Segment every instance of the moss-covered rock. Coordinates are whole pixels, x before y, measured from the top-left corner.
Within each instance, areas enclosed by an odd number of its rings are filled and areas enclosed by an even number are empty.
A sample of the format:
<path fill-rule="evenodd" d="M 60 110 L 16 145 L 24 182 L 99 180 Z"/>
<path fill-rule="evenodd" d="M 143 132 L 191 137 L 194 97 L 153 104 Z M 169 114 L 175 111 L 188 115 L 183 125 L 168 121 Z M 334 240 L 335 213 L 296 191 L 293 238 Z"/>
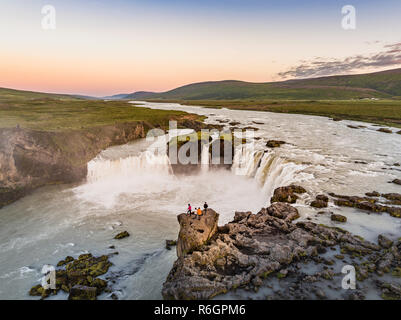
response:
<path fill-rule="evenodd" d="M 347 218 L 345 216 L 338 214 L 332 214 L 331 216 L 331 220 L 334 221 L 339 222 L 343 222 L 343 223 L 347 222 Z"/>
<path fill-rule="evenodd" d="M 380 128 L 376 131 L 386 133 L 393 133 L 392 130 L 391 130 L 387 128 Z"/>
<path fill-rule="evenodd" d="M 93 287 L 89 287 L 80 285 L 75 285 L 75 286 L 71 288 L 68 300 L 96 300 L 97 294 L 97 288 Z"/>
<path fill-rule="evenodd" d="M 51 289 L 45 290 L 41 285 L 37 285 L 31 288 L 29 294 L 33 296 L 41 296 L 43 300 L 51 294 L 56 294 L 61 290 L 70 294 L 73 300 L 78 299 L 86 299 L 93 300 L 93 296 L 92 289 L 88 290 L 77 289 L 76 292 L 72 292 L 73 287 L 78 286 L 92 288 L 96 288 L 95 297 L 103 292 L 107 287 L 107 281 L 99 278 L 98 277 L 107 273 L 112 263 L 109 261 L 109 257 L 105 255 L 97 257 L 95 257 L 90 253 L 80 255 L 77 259 L 70 257 L 60 261 L 57 265 L 66 269 L 56 269 L 56 289 Z"/>
<path fill-rule="evenodd" d="M 120 233 L 115 236 L 114 239 L 115 239 L 119 240 L 130 236 L 130 234 L 126 231 L 124 231 Z"/>

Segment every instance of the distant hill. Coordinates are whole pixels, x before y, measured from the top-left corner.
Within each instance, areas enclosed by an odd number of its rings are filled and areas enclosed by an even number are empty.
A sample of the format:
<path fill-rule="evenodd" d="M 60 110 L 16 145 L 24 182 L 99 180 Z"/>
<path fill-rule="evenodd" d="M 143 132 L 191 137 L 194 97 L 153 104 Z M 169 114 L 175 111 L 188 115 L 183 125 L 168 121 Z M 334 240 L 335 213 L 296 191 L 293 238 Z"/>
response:
<path fill-rule="evenodd" d="M 254 83 L 232 80 L 208 82 L 196 83 L 180 87 L 163 93 L 141 92 L 126 95 L 120 99 L 145 100 L 153 99 L 174 100 L 221 100 L 244 99 L 277 99 L 300 100 L 310 99 L 321 100 L 378 98 L 388 99 L 401 98 L 401 69 L 395 69 L 386 71 L 367 74 L 323 77 L 309 79 L 291 80 L 279 82 L 259 83 Z"/>
<path fill-rule="evenodd" d="M 0 88 L 0 102 L 3 100 L 10 99 L 14 100 L 15 99 L 20 100 L 51 99 L 61 99 L 66 100 L 64 99 L 73 100 L 78 99 L 83 100 L 81 99 L 90 100 L 98 100 L 99 98 L 88 96 L 83 95 L 63 94 L 46 93 L 40 92 L 28 91 L 6 88 Z"/>

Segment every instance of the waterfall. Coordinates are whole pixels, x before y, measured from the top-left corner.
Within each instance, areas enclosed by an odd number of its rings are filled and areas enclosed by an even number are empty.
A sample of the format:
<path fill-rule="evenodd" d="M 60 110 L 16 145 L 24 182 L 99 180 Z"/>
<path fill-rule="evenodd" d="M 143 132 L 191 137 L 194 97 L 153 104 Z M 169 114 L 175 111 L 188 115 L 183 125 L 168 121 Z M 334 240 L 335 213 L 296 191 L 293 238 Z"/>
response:
<path fill-rule="evenodd" d="M 170 161 L 166 153 L 159 154 L 154 150 L 147 150 L 135 156 L 129 156 L 124 158 L 114 159 L 106 159 L 100 155 L 98 157 L 88 163 L 88 168 L 87 181 L 91 183 L 108 178 L 123 177 L 128 178 L 137 176 L 146 173 L 161 175 L 170 175 L 172 172 Z"/>
<path fill-rule="evenodd" d="M 209 151 L 210 147 L 210 144 L 207 144 L 203 145 L 201 153 L 201 168 L 202 172 L 205 172 L 209 171 L 210 159 L 210 155 Z"/>
<path fill-rule="evenodd" d="M 269 200 L 275 189 L 279 187 L 289 185 L 293 183 L 297 180 L 297 174 L 307 167 L 290 161 L 272 151 L 267 152 L 260 150 L 255 151 L 254 149 L 245 145 L 236 149 L 234 157 L 232 169 L 233 173 L 246 176 L 255 179 L 261 187 L 263 191 L 268 197 Z"/>

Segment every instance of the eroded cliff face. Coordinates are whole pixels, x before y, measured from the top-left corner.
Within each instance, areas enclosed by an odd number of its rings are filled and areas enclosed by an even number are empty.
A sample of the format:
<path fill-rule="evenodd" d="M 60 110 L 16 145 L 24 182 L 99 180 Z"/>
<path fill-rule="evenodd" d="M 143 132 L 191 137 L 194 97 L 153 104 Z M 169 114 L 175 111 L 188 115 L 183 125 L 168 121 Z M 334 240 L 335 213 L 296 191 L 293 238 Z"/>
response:
<path fill-rule="evenodd" d="M 0 129 L 0 208 L 20 198 L 35 188 L 49 184 L 77 182 L 85 178 L 87 173 L 87 162 L 93 158 L 102 150 L 113 145 L 123 144 L 138 138 L 144 137 L 149 125 L 141 122 L 123 123 L 110 126 L 95 127 L 83 130 L 74 130 L 59 132 L 48 132 L 14 128 Z"/>

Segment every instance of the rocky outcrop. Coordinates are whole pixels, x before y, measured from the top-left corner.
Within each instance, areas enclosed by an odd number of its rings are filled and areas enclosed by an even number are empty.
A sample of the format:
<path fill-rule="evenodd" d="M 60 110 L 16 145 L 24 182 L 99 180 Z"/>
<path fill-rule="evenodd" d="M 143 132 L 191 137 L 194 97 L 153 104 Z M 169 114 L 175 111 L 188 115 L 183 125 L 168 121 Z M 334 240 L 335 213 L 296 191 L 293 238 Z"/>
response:
<path fill-rule="evenodd" d="M 371 212 L 379 213 L 386 212 L 392 216 L 392 217 L 401 218 L 401 207 L 393 206 L 388 205 L 399 205 L 401 202 L 401 195 L 396 193 L 386 194 L 380 194 L 378 195 L 389 201 L 385 202 L 381 199 L 377 199 L 378 196 L 376 192 L 366 193 L 367 197 L 366 197 L 339 195 L 332 193 L 328 194 L 332 197 L 335 198 L 334 202 L 337 206 L 344 207 L 353 207 L 364 211 Z M 368 196 L 373 195 L 373 197 Z"/>
<path fill-rule="evenodd" d="M 203 210 L 203 214 L 200 218 L 194 215 L 182 214 L 178 216 L 178 221 L 180 225 L 180 230 L 176 247 L 177 251 L 177 256 L 180 257 L 199 249 L 207 243 L 216 233 L 218 229 L 218 219 L 219 215 L 212 209 L 208 209 L 206 213 Z"/>
<path fill-rule="evenodd" d="M 297 210 L 286 203 L 274 203 L 271 207 L 263 209 L 255 215 L 249 212 L 236 212 L 233 221 L 219 228 L 209 242 L 193 250 L 182 253 L 174 264 L 161 291 L 165 299 L 209 299 L 217 295 L 226 293 L 231 290 L 243 289 L 249 292 L 263 286 L 269 288 L 269 281 L 273 276 L 282 282 L 282 291 L 275 290 L 268 298 L 277 299 L 315 299 L 330 298 L 330 294 L 341 282 L 343 274 L 335 272 L 331 266 L 335 263 L 333 259 L 342 259 L 344 264 L 352 264 L 356 268 L 358 280 L 358 290 L 350 293 L 338 287 L 343 299 L 364 299 L 363 280 L 369 277 L 375 279 L 384 272 L 397 271 L 401 264 L 401 241 L 397 241 L 388 249 L 367 241 L 344 230 L 320 225 L 310 222 L 293 222 L 298 216 Z M 322 268 L 316 274 L 309 274 L 301 272 L 309 262 L 316 265 L 313 269 Z M 380 293 L 383 289 L 382 285 L 374 287 Z M 332 252 L 332 258 L 327 255 Z M 190 226 L 185 225 L 186 230 Z M 342 254 L 336 254 L 340 250 Z M 192 234 L 186 231 L 187 235 Z"/>
<path fill-rule="evenodd" d="M 295 203 L 298 198 L 299 198 L 297 194 L 301 194 L 306 193 L 306 191 L 303 187 L 292 185 L 291 186 L 281 187 L 275 189 L 273 196 L 271 199 L 271 203 L 278 202 Z"/>

